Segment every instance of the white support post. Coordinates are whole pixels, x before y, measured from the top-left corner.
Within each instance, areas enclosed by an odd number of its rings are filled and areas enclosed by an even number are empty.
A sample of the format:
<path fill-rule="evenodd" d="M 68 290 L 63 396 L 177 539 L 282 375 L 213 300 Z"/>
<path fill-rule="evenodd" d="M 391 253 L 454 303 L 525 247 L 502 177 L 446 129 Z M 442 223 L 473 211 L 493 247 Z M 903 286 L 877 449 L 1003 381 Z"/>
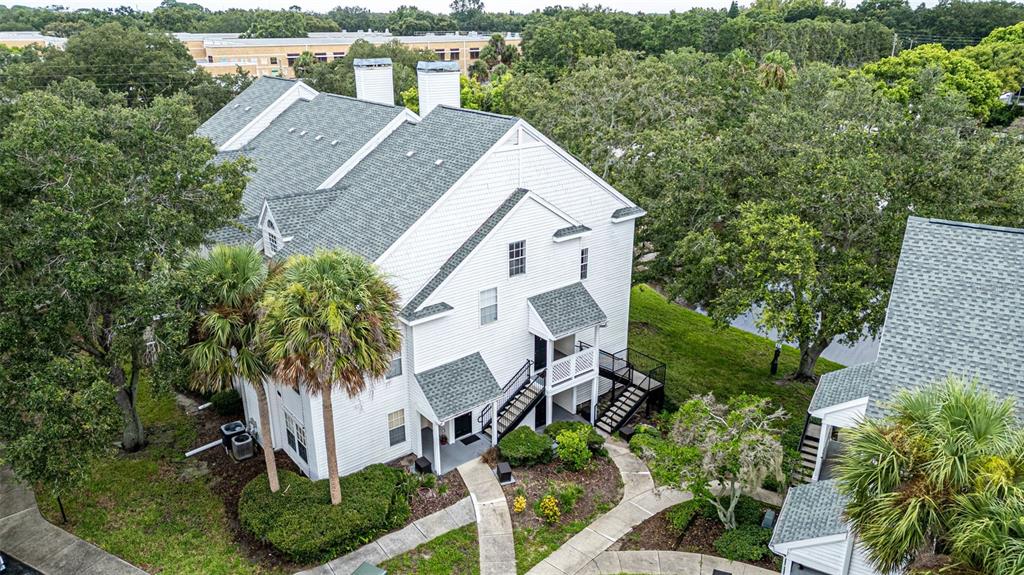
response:
<path fill-rule="evenodd" d="M 818 449 L 816 458 L 815 467 L 812 477 L 812 481 L 816 481 L 819 480 L 820 475 L 827 452 L 827 445 L 831 437 L 832 426 L 824 423 L 824 420 L 821 425 L 821 429 L 819 438 Z"/>
<path fill-rule="evenodd" d="M 545 380 L 546 386 L 545 400 L 546 404 L 545 425 L 550 425 L 552 420 L 552 411 L 553 411 L 551 390 L 553 377 L 552 376 L 552 366 L 554 362 L 554 340 L 546 340 L 546 359 L 547 363 Z"/>
<path fill-rule="evenodd" d="M 432 421 L 433 434 L 435 474 L 442 475 L 440 444 L 440 424 Z"/>
<path fill-rule="evenodd" d="M 498 442 L 498 422 L 497 418 L 498 410 L 498 401 L 496 400 L 492 403 L 491 426 L 491 434 L 492 446 L 496 446 Z"/>
<path fill-rule="evenodd" d="M 591 415 L 590 417 L 591 425 L 596 425 L 598 395 L 600 379 L 599 372 L 600 353 L 599 342 L 599 326 L 595 324 L 594 328 L 593 345 L 593 349 L 595 357 L 595 373 L 592 384 L 591 393 Z"/>

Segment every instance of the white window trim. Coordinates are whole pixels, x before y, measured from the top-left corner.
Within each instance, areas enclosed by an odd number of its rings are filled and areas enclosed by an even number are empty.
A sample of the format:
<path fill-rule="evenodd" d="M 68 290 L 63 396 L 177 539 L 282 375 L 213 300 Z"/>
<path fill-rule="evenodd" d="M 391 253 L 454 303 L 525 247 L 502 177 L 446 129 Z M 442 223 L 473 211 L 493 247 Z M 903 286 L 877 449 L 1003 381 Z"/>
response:
<path fill-rule="evenodd" d="M 284 414 L 285 426 L 285 442 L 288 448 L 300 459 L 307 464 L 309 452 L 308 437 L 306 433 L 306 428 L 305 421 L 297 417 L 289 410 L 282 406 L 282 410 Z M 294 437 L 295 444 L 294 448 L 288 440 L 289 426 L 289 421 L 293 427 L 292 434 Z M 300 443 L 306 453 L 306 457 L 302 456 L 298 448 Z M 299 432 L 300 428 L 302 440 L 300 442 L 300 436 Z"/>
<path fill-rule="evenodd" d="M 478 303 L 479 325 L 484 326 L 492 324 L 497 322 L 499 317 L 498 302 L 498 289 L 496 285 L 495 287 L 486 288 L 480 291 L 478 295 Z M 494 318 L 486 322 L 483 321 L 483 313 L 484 309 L 494 306 Z M 484 302 L 483 297 L 485 293 L 490 291 L 494 291 L 494 303 L 484 306 Z"/>
<path fill-rule="evenodd" d="M 589 246 L 580 248 L 580 281 L 585 280 L 589 278 L 589 266 L 590 262 L 589 253 Z"/>
<path fill-rule="evenodd" d="M 389 441 L 389 446 L 394 447 L 402 444 L 408 441 L 407 426 L 407 420 L 404 407 L 387 414 L 387 421 Z M 400 428 L 402 429 L 402 439 L 396 442 L 392 440 L 392 435 L 390 434 Z M 400 425 L 392 426 L 392 416 L 400 413 L 401 415 Z"/>
<path fill-rule="evenodd" d="M 507 252 L 508 277 L 511 278 L 527 275 L 528 270 L 527 265 L 527 250 L 526 239 L 515 240 L 508 243 Z M 520 256 L 513 257 L 514 250 L 520 250 Z M 512 272 L 514 266 L 522 270 L 515 273 Z M 521 244 L 521 248 L 513 248 L 516 244 Z"/>

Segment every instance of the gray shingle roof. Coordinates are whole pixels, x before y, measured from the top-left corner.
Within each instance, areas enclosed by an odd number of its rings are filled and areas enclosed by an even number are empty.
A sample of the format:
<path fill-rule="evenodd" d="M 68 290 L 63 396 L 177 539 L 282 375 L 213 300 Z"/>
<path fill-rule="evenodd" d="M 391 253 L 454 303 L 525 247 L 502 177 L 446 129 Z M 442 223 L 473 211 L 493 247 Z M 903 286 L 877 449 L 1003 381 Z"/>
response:
<path fill-rule="evenodd" d="M 837 490 L 836 480 L 826 480 L 793 487 L 789 489 L 784 505 L 773 532 L 771 543 L 773 545 L 845 533 L 849 527 L 842 516 L 848 499 Z"/>
<path fill-rule="evenodd" d="M 505 200 L 483 223 L 448 259 L 428 282 L 416 295 L 412 297 L 403 310 L 401 316 L 410 321 L 440 312 L 437 310 L 427 314 L 422 313 L 432 306 L 416 311 L 426 300 L 457 268 L 511 210 L 516 205 L 525 197 L 528 191 L 523 189 L 518 189 Z"/>
<path fill-rule="evenodd" d="M 591 228 L 584 225 L 575 225 L 566 227 L 556 230 L 553 236 L 555 238 L 563 238 L 591 231 Z"/>
<path fill-rule="evenodd" d="M 414 375 L 439 420 L 445 420 L 468 411 L 475 407 L 495 399 L 503 392 L 479 352 Z"/>
<path fill-rule="evenodd" d="M 397 129 L 339 181 L 335 188 L 342 192 L 338 200 L 325 210 L 303 238 L 287 245 L 281 254 L 310 253 L 317 248 L 343 248 L 375 261 L 488 150 L 515 125 L 516 118 L 439 106 L 418 124 L 407 123 Z"/>
<path fill-rule="evenodd" d="M 623 218 L 636 215 L 640 215 L 641 216 L 646 215 L 646 211 L 637 206 L 629 206 L 617 209 L 613 212 L 611 217 L 614 219 Z"/>
<path fill-rule="evenodd" d="M 581 282 L 576 283 L 530 297 L 528 301 L 555 338 L 559 338 L 576 332 L 582 329 L 603 323 L 607 320 L 606 315 Z"/>
<path fill-rule="evenodd" d="M 871 379 L 875 366 L 874 362 L 849 367 L 824 374 L 821 377 L 808 408 L 809 412 L 861 398 L 868 397 Z"/>
<path fill-rule="evenodd" d="M 314 189 L 291 194 L 271 196 L 267 201 L 268 206 L 274 218 L 277 227 L 284 237 L 293 236 L 302 236 L 310 226 L 328 206 L 338 199 L 340 192 L 336 190 L 318 190 Z"/>
<path fill-rule="evenodd" d="M 870 390 L 871 394 L 867 415 L 875 418 L 883 413 L 883 405 L 900 390 L 917 388 L 939 380 L 951 374 L 977 378 L 981 385 L 1000 397 L 1015 399 L 1018 417 L 1024 418 L 1024 372 L 1019 368 L 1024 352 L 1024 230 L 975 225 L 913 217 L 908 221 Z"/>
<path fill-rule="evenodd" d="M 451 305 L 445 302 L 442 302 L 430 305 L 414 312 L 407 312 L 403 309 L 402 317 L 409 321 L 414 321 L 422 319 L 454 309 Z"/>
<path fill-rule="evenodd" d="M 243 217 L 238 220 L 237 225 L 227 226 L 215 231 L 208 236 L 208 241 L 215 244 L 238 245 L 253 245 L 257 240 L 261 239 L 262 234 L 257 228 L 258 223 L 256 215 L 248 217 Z"/>
<path fill-rule="evenodd" d="M 218 147 L 228 140 L 289 89 L 295 85 L 295 81 L 265 76 L 260 76 L 250 86 L 200 126 L 196 133 L 210 138 Z"/>

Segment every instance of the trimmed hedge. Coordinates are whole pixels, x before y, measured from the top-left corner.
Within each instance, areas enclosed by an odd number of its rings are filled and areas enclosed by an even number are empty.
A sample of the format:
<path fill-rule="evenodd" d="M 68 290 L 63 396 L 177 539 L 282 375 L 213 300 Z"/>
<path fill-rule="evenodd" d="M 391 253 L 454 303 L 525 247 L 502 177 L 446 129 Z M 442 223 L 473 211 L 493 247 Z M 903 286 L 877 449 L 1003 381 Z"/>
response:
<path fill-rule="evenodd" d="M 740 525 L 735 529 L 727 531 L 714 541 L 715 548 L 719 555 L 727 559 L 736 561 L 755 562 L 760 560 L 769 554 L 768 543 L 771 537 L 772 531 L 758 526 L 746 525 Z"/>
<path fill-rule="evenodd" d="M 243 412 L 243 406 L 241 397 L 235 389 L 226 389 L 213 394 L 210 398 L 211 406 L 216 413 L 223 416 L 236 415 L 241 415 Z"/>
<path fill-rule="evenodd" d="M 553 459 L 553 440 L 546 435 L 539 434 L 527 427 L 519 427 L 509 433 L 499 441 L 498 446 L 502 456 L 511 466 L 529 466 L 547 463 Z"/>
<path fill-rule="evenodd" d="M 706 501 L 698 499 L 692 499 L 670 507 L 666 512 L 666 518 L 674 533 L 678 536 L 683 534 L 695 518 L 699 515 L 705 514 L 707 508 L 712 508 Z"/>
<path fill-rule="evenodd" d="M 244 529 L 259 539 L 268 543 L 291 560 L 300 563 L 324 562 L 349 552 L 375 539 L 384 532 L 404 525 L 411 515 L 409 500 L 415 484 L 410 475 L 399 469 L 377 464 L 340 479 L 342 498 L 340 505 L 331 506 L 328 481 L 313 481 L 286 470 L 279 470 L 280 490 L 271 494 L 266 474 L 257 475 L 242 491 L 238 506 L 239 519 Z"/>
<path fill-rule="evenodd" d="M 597 452 L 603 449 L 605 439 L 593 427 L 586 423 L 577 421 L 558 421 L 546 426 L 544 432 L 553 439 L 557 439 L 557 436 L 563 431 L 569 430 L 576 431 L 584 428 L 588 428 L 587 446 L 593 452 Z"/>

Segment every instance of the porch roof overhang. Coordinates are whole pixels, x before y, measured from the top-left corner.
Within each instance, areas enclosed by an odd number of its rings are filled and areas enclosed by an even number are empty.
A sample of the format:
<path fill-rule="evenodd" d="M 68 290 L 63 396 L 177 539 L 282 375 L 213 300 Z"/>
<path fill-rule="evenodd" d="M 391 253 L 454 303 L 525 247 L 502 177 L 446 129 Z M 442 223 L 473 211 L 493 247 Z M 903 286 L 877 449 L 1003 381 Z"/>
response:
<path fill-rule="evenodd" d="M 533 296 L 528 299 L 530 310 L 530 331 L 547 339 L 558 339 L 590 327 L 605 324 L 608 318 L 581 281 Z"/>
<path fill-rule="evenodd" d="M 830 407 L 844 405 L 852 401 L 868 397 L 876 363 L 870 362 L 863 364 L 851 366 L 822 375 L 809 405 L 808 412 L 813 416 L 821 417 Z"/>
<path fill-rule="evenodd" d="M 479 352 L 416 374 L 416 379 L 438 422 L 442 422 L 495 399 L 502 395 L 501 388 Z"/>
<path fill-rule="evenodd" d="M 836 480 L 824 480 L 790 488 L 773 532 L 769 547 L 777 553 L 785 553 L 789 547 L 825 542 L 834 539 L 844 539 L 850 528 L 842 515 L 849 499 L 838 491 Z"/>

